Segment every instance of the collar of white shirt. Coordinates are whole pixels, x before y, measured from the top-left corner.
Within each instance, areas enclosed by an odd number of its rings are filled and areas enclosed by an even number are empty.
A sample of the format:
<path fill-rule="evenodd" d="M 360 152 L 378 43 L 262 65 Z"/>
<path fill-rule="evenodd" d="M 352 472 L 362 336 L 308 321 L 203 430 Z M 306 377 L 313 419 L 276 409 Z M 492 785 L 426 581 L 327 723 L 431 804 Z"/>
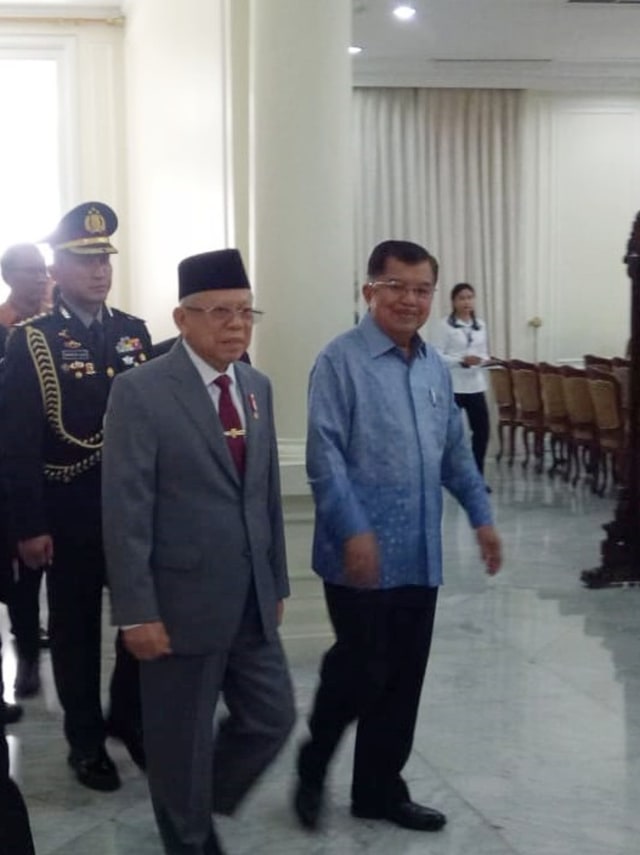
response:
<path fill-rule="evenodd" d="M 220 372 L 208 363 L 193 350 L 183 338 L 182 343 L 188 355 L 199 374 L 205 386 L 209 388 L 216 379 L 223 374 L 229 376 L 232 382 L 232 390 L 237 388 L 234 364 L 230 363 L 227 368 L 226 372 Z"/>

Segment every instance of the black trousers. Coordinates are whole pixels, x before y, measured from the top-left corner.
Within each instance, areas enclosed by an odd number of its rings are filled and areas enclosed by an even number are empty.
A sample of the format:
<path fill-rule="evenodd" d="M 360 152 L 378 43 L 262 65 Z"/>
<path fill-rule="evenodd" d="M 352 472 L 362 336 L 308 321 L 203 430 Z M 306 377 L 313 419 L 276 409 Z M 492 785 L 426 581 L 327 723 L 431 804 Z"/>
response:
<path fill-rule="evenodd" d="M 105 724 L 101 704 L 100 683 L 102 592 L 105 579 L 104 557 L 100 537 L 82 542 L 54 535 L 54 562 L 47 572 L 50 644 L 55 684 L 64 712 L 64 731 L 71 748 L 84 753 L 93 752 L 103 744 L 105 737 Z M 138 663 L 126 650 L 118 633 L 116 640 L 116 659 L 110 686 L 110 718 L 134 727 L 141 727 L 141 712 Z"/>
<path fill-rule="evenodd" d="M 0 722 L 0 855 L 35 855 L 27 810 L 21 794 L 17 786 L 9 776 L 9 762 L 8 749 L 4 729 L 4 725 Z M 0 674 L 1 672 L 1 655 L 0 657 Z"/>
<path fill-rule="evenodd" d="M 471 433 L 471 440 L 472 450 L 478 469 L 482 475 L 484 471 L 484 461 L 489 440 L 490 429 L 489 414 L 485 394 L 482 392 L 466 394 L 454 394 L 455 401 L 459 408 L 466 412 Z"/>
<path fill-rule="evenodd" d="M 39 660 L 40 638 L 39 598 L 43 570 L 33 570 L 20 563 L 16 577 L 12 576 L 8 592 L 7 604 L 11 623 L 11 628 L 15 639 L 18 656 L 31 663 Z"/>
<path fill-rule="evenodd" d="M 302 747 L 299 759 L 299 775 L 311 784 L 322 785 L 331 758 L 347 726 L 357 719 L 357 729 L 351 795 L 354 804 L 363 809 L 378 810 L 391 803 L 408 798 L 408 790 L 400 774 L 411 752 L 422 686 L 430 649 L 436 606 L 438 589 L 410 587 L 386 590 L 366 591 L 326 584 L 325 593 L 329 614 L 336 636 L 336 642 L 324 656 L 320 671 L 320 681 L 309 723 L 311 740 Z"/>

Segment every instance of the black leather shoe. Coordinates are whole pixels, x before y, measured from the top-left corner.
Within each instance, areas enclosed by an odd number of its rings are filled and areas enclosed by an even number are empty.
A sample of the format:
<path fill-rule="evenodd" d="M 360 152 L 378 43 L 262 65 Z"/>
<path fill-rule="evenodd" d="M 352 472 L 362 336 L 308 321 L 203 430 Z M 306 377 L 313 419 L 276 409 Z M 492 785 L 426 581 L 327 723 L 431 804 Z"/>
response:
<path fill-rule="evenodd" d="M 141 729 L 130 726 L 125 726 L 118 722 L 108 718 L 106 725 L 106 731 L 108 736 L 122 742 L 127 749 L 133 761 L 142 771 L 146 771 L 146 757 Z"/>
<path fill-rule="evenodd" d="M 407 829 L 423 831 L 439 831 L 446 823 L 446 816 L 437 810 L 406 800 L 378 810 L 373 810 L 352 805 L 351 812 L 354 817 L 369 819 L 379 819 L 386 820 Z"/>
<path fill-rule="evenodd" d="M 0 723 L 3 725 L 9 725 L 17 722 L 23 717 L 23 710 L 22 706 L 15 704 L 10 704 L 0 700 Z"/>
<path fill-rule="evenodd" d="M 31 661 L 19 657 L 17 665 L 17 669 L 14 690 L 16 698 L 28 698 L 37 694 L 40 690 L 41 684 L 39 670 L 39 660 Z"/>
<path fill-rule="evenodd" d="M 320 786 L 312 785 L 299 778 L 294 794 L 293 803 L 294 810 L 301 825 L 308 830 L 317 830 L 324 805 L 324 789 Z"/>
<path fill-rule="evenodd" d="M 78 781 L 83 785 L 94 790 L 108 792 L 117 790 L 121 785 L 120 779 L 116 768 L 113 762 L 106 753 L 105 749 L 101 747 L 98 751 L 88 754 L 74 750 L 69 754 L 68 763 L 73 770 Z"/>

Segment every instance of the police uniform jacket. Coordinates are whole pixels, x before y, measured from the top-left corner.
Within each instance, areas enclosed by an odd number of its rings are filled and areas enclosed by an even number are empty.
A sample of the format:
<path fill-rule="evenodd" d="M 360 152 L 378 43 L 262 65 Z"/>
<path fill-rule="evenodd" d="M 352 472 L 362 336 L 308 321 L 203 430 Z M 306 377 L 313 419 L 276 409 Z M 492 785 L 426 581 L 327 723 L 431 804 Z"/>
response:
<path fill-rule="evenodd" d="M 103 436 L 103 418 L 112 381 L 116 375 L 147 360 L 151 353 L 151 339 L 142 319 L 105 306 L 102 312 L 102 337 L 97 338 L 62 301 L 57 301 L 50 314 L 27 320 L 15 328 L 9 339 L 3 368 L 0 395 L 0 462 L 4 490 L 9 502 L 9 520 L 11 539 L 17 541 L 47 533 L 84 540 L 100 536 L 100 470 Z"/>

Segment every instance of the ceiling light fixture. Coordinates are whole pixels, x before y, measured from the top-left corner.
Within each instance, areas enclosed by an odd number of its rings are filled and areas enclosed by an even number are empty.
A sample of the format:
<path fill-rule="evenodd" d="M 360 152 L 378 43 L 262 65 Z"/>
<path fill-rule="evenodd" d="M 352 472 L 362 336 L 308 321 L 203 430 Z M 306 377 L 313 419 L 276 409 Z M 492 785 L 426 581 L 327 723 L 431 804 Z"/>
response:
<path fill-rule="evenodd" d="M 393 11 L 394 16 L 398 19 L 402 21 L 409 21 L 414 17 L 416 13 L 416 9 L 410 5 L 402 4 L 396 6 Z"/>
<path fill-rule="evenodd" d="M 362 47 L 354 45 L 350 46 L 349 45 L 348 51 L 350 55 L 357 55 L 361 53 L 363 49 Z"/>

